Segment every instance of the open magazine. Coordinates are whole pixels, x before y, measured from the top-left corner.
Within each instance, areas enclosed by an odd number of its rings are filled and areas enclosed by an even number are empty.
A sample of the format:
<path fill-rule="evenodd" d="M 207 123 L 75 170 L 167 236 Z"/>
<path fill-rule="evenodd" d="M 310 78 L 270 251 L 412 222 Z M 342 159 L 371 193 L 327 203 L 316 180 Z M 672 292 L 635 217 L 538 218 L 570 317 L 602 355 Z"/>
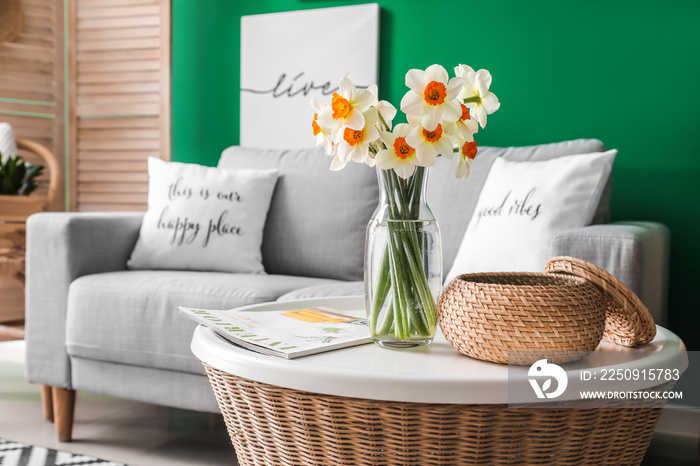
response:
<path fill-rule="evenodd" d="M 210 328 L 231 342 L 261 353 L 290 359 L 317 353 L 368 343 L 372 341 L 366 319 L 356 317 L 331 308 L 319 307 L 273 311 L 217 310 L 205 310 L 180 307 L 180 312 L 195 321 Z"/>

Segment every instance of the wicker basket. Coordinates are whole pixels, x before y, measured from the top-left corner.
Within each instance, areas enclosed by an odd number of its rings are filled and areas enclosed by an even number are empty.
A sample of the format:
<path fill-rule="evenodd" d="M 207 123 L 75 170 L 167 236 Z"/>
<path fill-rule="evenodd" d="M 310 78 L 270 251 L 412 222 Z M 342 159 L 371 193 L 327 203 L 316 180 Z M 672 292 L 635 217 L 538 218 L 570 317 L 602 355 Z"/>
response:
<path fill-rule="evenodd" d="M 604 296 L 596 286 L 582 278 L 531 273 L 482 273 L 457 276 L 444 290 L 440 299 L 438 313 L 439 323 L 445 337 L 460 353 L 479 359 L 500 363 L 528 365 L 544 357 L 554 363 L 563 363 L 580 359 L 595 350 L 603 336 L 605 322 L 606 302 Z"/>
<path fill-rule="evenodd" d="M 558 466 L 591 464 L 616 466 L 639 465 L 648 446 L 661 411 L 660 407 L 626 408 L 549 408 L 531 409 L 511 408 L 502 404 L 471 405 L 407 403 L 369 400 L 323 395 L 287 389 L 248 380 L 223 372 L 205 364 L 206 368 L 241 466 L 365 466 L 419 465 L 424 466 L 487 465 L 554 465 Z"/>

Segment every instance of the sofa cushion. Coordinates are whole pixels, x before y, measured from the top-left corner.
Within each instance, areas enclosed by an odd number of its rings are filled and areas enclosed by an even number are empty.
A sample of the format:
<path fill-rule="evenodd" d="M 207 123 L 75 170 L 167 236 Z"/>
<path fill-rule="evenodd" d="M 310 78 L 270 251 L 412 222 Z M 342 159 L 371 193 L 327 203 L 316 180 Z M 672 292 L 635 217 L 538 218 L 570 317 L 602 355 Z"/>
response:
<path fill-rule="evenodd" d="M 499 148 L 495 147 L 480 147 L 477 155 L 471 166 L 471 171 L 467 180 L 455 179 L 454 169 L 455 161 L 439 157 L 429 176 L 428 203 L 440 226 L 443 252 L 443 277 L 451 268 L 455 257 L 491 167 L 498 156 L 515 161 L 542 161 L 568 155 L 585 154 L 605 151 L 605 146 L 601 141 L 593 139 L 580 139 L 564 142 L 531 146 Z M 604 191 L 593 223 L 605 222 L 609 204 L 609 185 Z"/>
<path fill-rule="evenodd" d="M 178 306 L 212 309 L 228 309 L 261 302 L 274 301 L 280 296 L 293 290 L 319 284 L 328 284 L 334 281 L 305 277 L 174 271 L 130 271 L 87 275 L 73 281 L 69 288 L 66 330 L 66 342 L 68 355 L 89 359 L 202 374 L 202 365 L 190 352 L 190 341 L 196 324 L 179 313 Z"/>
<path fill-rule="evenodd" d="M 361 280 L 363 276 L 363 259 L 366 226 L 378 203 L 378 187 L 375 170 L 363 164 L 349 164 L 340 172 L 330 171 L 331 158 L 326 155 L 322 147 L 298 150 L 265 150 L 236 146 L 225 149 L 217 166 L 228 169 L 278 169 L 279 179 L 274 192 L 264 231 L 262 250 L 264 267 L 267 273 L 330 278 L 342 280 Z"/>

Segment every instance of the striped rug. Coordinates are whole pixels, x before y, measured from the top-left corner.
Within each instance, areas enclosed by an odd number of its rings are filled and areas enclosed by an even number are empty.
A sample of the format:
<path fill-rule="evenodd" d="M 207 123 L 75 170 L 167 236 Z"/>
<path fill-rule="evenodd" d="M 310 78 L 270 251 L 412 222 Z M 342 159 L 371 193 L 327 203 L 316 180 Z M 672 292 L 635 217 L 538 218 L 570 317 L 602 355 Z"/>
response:
<path fill-rule="evenodd" d="M 11 441 L 0 438 L 0 466 L 90 466 L 94 465 L 107 466 L 127 466 L 126 464 L 102 460 L 91 456 L 77 454 L 36 446 Z"/>

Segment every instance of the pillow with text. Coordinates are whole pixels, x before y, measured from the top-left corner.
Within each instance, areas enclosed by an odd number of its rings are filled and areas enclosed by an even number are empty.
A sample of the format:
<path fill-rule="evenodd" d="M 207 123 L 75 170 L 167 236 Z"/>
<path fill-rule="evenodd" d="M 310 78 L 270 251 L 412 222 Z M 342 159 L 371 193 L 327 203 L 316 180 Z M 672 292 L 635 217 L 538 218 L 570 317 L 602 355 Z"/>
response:
<path fill-rule="evenodd" d="M 247 273 L 264 273 L 261 250 L 263 229 L 278 174 L 276 170 L 228 170 L 191 164 L 164 161 L 151 156 L 148 160 L 149 183 L 148 210 L 143 220 L 137 242 L 128 263 L 129 269 L 196 270 Z"/>
<path fill-rule="evenodd" d="M 446 278 L 445 284 L 458 275 L 467 273 L 517 271 L 522 272 L 542 272 L 547 261 L 550 257 L 550 244 L 554 237 L 565 231 L 589 225 L 593 218 L 604 188 L 608 180 L 617 151 L 611 150 L 606 152 L 566 156 L 544 161 L 532 161 L 518 162 L 498 158 L 491 168 L 452 267 Z"/>

